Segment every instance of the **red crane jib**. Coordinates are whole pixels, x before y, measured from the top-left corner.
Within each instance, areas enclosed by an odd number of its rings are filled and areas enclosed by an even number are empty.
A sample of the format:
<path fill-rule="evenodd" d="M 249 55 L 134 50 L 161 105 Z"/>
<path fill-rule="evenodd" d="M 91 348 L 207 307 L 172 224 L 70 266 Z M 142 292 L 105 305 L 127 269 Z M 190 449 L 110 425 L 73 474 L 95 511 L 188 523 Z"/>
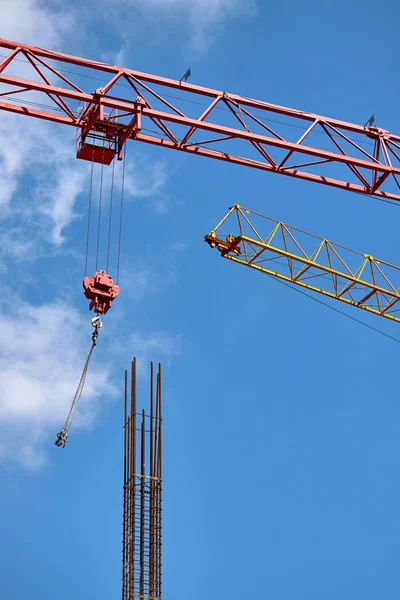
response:
<path fill-rule="evenodd" d="M 127 68 L 64 54 L 0 38 L 0 110 L 75 127 L 77 131 L 77 155 L 81 159 L 108 164 L 116 157 L 122 161 L 124 144 L 128 139 L 283 175 L 400 203 L 400 136 L 374 125 L 373 115 L 365 124 L 356 124 L 219 90 L 141 72 Z M 11 74 L 18 71 L 16 61 L 22 61 L 32 66 L 30 80 Z M 92 81 L 102 79 L 100 87 L 92 91 Z M 131 92 L 122 95 L 117 86 L 123 86 Z M 175 96 L 180 104 L 175 106 L 171 101 Z M 51 83 L 48 78 L 50 71 L 53 75 Z M 32 92 L 37 100 L 32 102 Z"/>
<path fill-rule="evenodd" d="M 114 284 L 113 278 L 103 270 L 94 273 L 93 278 L 85 277 L 83 281 L 83 285 L 85 297 L 92 301 L 88 309 L 100 314 L 106 314 L 111 307 L 113 300 L 119 295 L 120 289 L 118 285 Z"/>

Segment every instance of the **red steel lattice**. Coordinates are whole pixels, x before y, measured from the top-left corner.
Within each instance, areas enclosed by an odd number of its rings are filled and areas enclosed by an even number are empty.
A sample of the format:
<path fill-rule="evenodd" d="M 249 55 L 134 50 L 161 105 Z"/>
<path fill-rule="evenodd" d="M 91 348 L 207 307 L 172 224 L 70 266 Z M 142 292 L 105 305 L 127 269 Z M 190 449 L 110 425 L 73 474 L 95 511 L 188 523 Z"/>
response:
<path fill-rule="evenodd" d="M 281 174 L 385 199 L 400 200 L 400 137 L 378 127 L 366 127 L 191 84 L 1 39 L 0 46 L 5 54 L 0 63 L 0 110 L 21 114 L 76 127 L 78 131 L 78 156 L 85 159 L 110 162 L 115 155 L 122 159 L 122 146 L 129 139 Z M 21 78 L 21 67 L 30 69 L 33 79 Z M 96 80 L 104 83 L 93 92 L 86 91 Z"/>

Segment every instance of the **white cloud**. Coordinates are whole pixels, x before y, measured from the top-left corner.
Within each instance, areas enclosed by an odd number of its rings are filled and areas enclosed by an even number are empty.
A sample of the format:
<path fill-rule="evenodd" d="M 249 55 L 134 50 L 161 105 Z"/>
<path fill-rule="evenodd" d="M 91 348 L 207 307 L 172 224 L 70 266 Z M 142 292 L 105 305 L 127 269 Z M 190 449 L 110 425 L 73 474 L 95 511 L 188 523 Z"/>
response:
<path fill-rule="evenodd" d="M 164 269 L 164 271 L 156 271 L 148 267 L 134 269 L 123 264 L 120 275 L 120 279 L 123 284 L 124 297 L 130 300 L 139 301 L 151 294 L 158 294 L 164 291 L 166 287 L 176 283 L 176 275 L 173 268 Z"/>
<path fill-rule="evenodd" d="M 228 19 L 254 13 L 256 0 L 121 0 L 126 4 L 134 5 L 148 12 L 154 10 L 167 12 L 170 15 L 186 20 L 190 25 L 192 32 L 192 44 L 198 49 L 202 49 L 208 45 L 211 33 L 215 26 L 219 25 Z"/>
<path fill-rule="evenodd" d="M 69 308 L 66 314 L 65 304 L 56 302 L 39 306 L 33 306 L 13 298 L 0 316 L 0 460 L 7 461 L 15 460 L 29 467 L 38 467 L 46 461 L 46 447 L 52 448 L 55 436 L 65 420 L 89 350 L 91 329 L 86 319 L 82 318 L 76 310 Z M 103 363 L 97 363 L 94 357 L 73 427 L 77 429 L 89 426 L 97 414 L 101 395 L 113 396 L 115 390 L 109 383 L 109 372 Z"/>
<path fill-rule="evenodd" d="M 165 186 L 167 179 L 167 166 L 165 160 L 159 160 L 151 161 L 144 155 L 140 153 L 134 153 L 133 157 L 127 162 L 125 180 L 125 192 L 133 197 L 150 197 L 159 194 Z"/>
<path fill-rule="evenodd" d="M 55 9 L 50 6 L 51 3 L 38 0 L 0 0 L 1 28 L 1 37 L 21 42 L 38 46 L 54 48 L 58 46 L 61 36 L 65 34 L 73 25 L 73 20 L 71 15 L 65 11 L 60 11 Z"/>
<path fill-rule="evenodd" d="M 31 157 L 35 156 L 34 148 L 41 147 L 45 138 L 42 131 L 36 124 L 31 122 L 26 118 L 22 119 L 8 113 L 0 112 L 0 196 L 1 218 L 7 217 L 9 204 L 16 191 L 17 187 L 18 178 L 29 163 Z"/>
<path fill-rule="evenodd" d="M 77 216 L 74 211 L 75 204 L 80 194 L 88 190 L 90 165 L 86 162 L 77 160 L 74 154 L 74 149 L 70 139 L 65 135 L 59 135 L 56 143 L 53 135 L 46 138 L 53 141 L 51 149 L 47 140 L 46 144 L 49 157 L 43 169 L 42 184 L 37 187 L 36 201 L 40 214 L 44 219 L 45 232 L 50 227 L 50 235 L 46 238 L 55 245 L 59 246 L 63 243 L 65 238 L 63 232 Z M 129 154 L 126 160 L 126 170 L 124 182 L 125 198 L 152 198 L 155 210 L 163 213 L 167 211 L 167 204 L 162 193 L 167 181 L 167 163 L 162 160 L 150 161 L 147 156 L 140 153 Z M 103 203 L 107 204 L 111 187 L 111 167 L 105 169 L 103 179 Z M 93 201 L 97 206 L 99 190 L 94 186 Z M 115 189 L 121 184 L 116 176 L 114 185 Z"/>
<path fill-rule="evenodd" d="M 137 332 L 130 336 L 129 343 L 129 348 L 134 348 L 138 366 L 138 371 L 141 375 L 146 371 L 149 361 L 160 362 L 167 361 L 174 357 L 179 355 L 181 351 L 183 342 L 181 334 L 173 335 L 165 331 L 159 330 L 149 334 L 145 334 Z"/>
<path fill-rule="evenodd" d="M 122 32 L 120 35 L 120 47 L 118 51 L 111 51 L 103 52 L 99 58 L 100 61 L 103 62 L 129 68 L 129 34 Z"/>
<path fill-rule="evenodd" d="M 24 246 L 23 237 L 30 238 L 30 245 L 33 246 L 32 227 L 41 230 L 44 239 L 59 247 L 65 239 L 65 230 L 77 216 L 74 211 L 76 201 L 80 193 L 86 190 L 88 183 L 88 164 L 75 159 L 74 132 L 61 126 L 0 111 L 0 220 L 18 214 L 20 222 L 12 237 L 16 240 L 14 245 L 2 244 L 1 256 L 8 254 L 16 257 L 16 248 L 20 252 Z M 42 2 L 38 0 L 16 0 L 12 2 L 0 0 L 0 8 L 2 16 L 1 36 L 45 46 L 55 47 L 61 44 L 67 32 L 71 30 L 73 20 L 70 15 L 58 12 L 59 2 Z M 166 163 L 162 161 L 150 162 L 144 154 L 136 153 L 127 166 L 125 189 L 128 197 L 145 197 L 158 196 L 154 207 L 160 212 L 166 212 L 166 204 L 160 193 L 167 179 Z M 35 79 L 37 75 L 29 64 L 22 62 L 14 62 L 8 68 L 8 74 Z M 28 99 L 43 102 L 42 96 L 31 93 Z M 21 182 L 25 184 L 29 176 L 29 186 L 21 190 Z M 16 242 L 17 230 L 21 233 L 19 243 Z M 124 44 L 117 59 L 122 59 Z M 0 84 L 0 91 L 4 92 L 6 88 Z"/>
<path fill-rule="evenodd" d="M 18 262 L 32 262 L 36 257 L 36 244 L 34 239 L 26 236 L 26 232 L 22 227 L 19 226 L 5 229 L 0 226 L 0 257 L 2 260 L 0 263 L 0 273 L 8 271 L 6 259 L 11 257 Z"/>
<path fill-rule="evenodd" d="M 20 220 L 19 228 L 29 226 L 42 231 L 44 239 L 59 247 L 63 243 L 65 230 L 77 216 L 73 210 L 80 194 L 88 190 L 90 175 L 90 166 L 88 162 L 77 160 L 75 156 L 74 131 L 69 128 L 7 113 L 0 112 L 0 221 L 11 215 L 18 215 Z M 154 208 L 159 212 L 165 212 L 167 207 L 162 193 L 167 181 L 167 163 L 163 160 L 152 161 L 144 154 L 136 152 L 128 155 L 126 161 L 125 188 L 126 198 L 153 198 Z M 111 181 L 111 168 L 105 169 L 104 182 L 104 193 L 108 195 Z M 10 249 L 13 255 L 12 247 L 3 243 L 0 255 L 4 255 L 4 250 Z M 20 182 L 25 182 L 29 176 L 29 187 L 19 188 Z M 98 201 L 98 189 L 93 196 L 94 203 Z M 29 234 L 31 243 L 33 234 Z"/>
<path fill-rule="evenodd" d="M 74 217 L 73 206 L 83 184 L 83 168 L 76 165 L 73 141 L 70 135 L 59 127 L 40 121 L 0 112 L 0 206 L 2 219 L 17 213 L 22 221 L 14 231 L 13 237 L 24 228 L 26 240 L 30 236 L 26 228 L 28 220 L 36 226 L 41 225 L 49 240 L 58 245 L 63 241 L 63 231 L 70 223 Z M 61 10 L 52 2 L 44 2 L 40 0 L 0 0 L 1 32 L 2 37 L 40 46 L 57 48 L 75 23 L 71 14 Z M 10 64 L 7 73 L 31 79 L 36 77 L 31 66 L 22 60 Z M 19 195 L 19 184 L 22 178 L 31 177 L 29 199 L 26 190 Z M 4 246 L 8 236 L 2 235 L 2 256 L 8 251 L 15 256 L 15 246 Z M 34 205 L 35 185 L 40 181 L 40 189 Z M 21 240 L 17 247 L 21 250 L 25 243 Z M 35 100 L 35 94 L 30 94 L 29 101 Z M 18 202 L 11 203 L 18 194 Z M 7 51 L 1 50 L 1 54 Z"/>
<path fill-rule="evenodd" d="M 77 311 L 63 303 L 53 302 L 36 307 L 17 298 L 11 298 L 6 304 L 0 306 L 0 462 L 17 462 L 31 468 L 38 468 L 47 461 L 49 449 L 54 449 L 54 438 L 64 421 L 81 374 L 90 342 L 87 318 L 83 319 Z M 75 206 L 78 197 L 88 184 L 89 164 L 75 159 L 74 130 L 45 122 L 0 111 L 0 258 L 12 257 L 19 261 L 32 261 L 41 245 L 40 235 L 57 247 L 63 242 L 66 229 L 76 217 Z M 45 47 L 60 48 L 73 20 L 68 14 L 57 12 L 56 2 L 35 0 L 0 0 L 1 32 L 2 37 Z M 155 198 L 162 204 L 162 192 L 167 180 L 167 167 L 164 161 L 149 161 L 145 155 L 134 153 L 126 166 L 126 195 L 133 197 Z M 97 414 L 102 395 L 113 396 L 114 390 L 110 382 L 110 374 L 103 362 L 97 367 L 95 353 L 73 430 L 90 426 Z M 139 348 L 139 365 L 150 359 L 159 360 L 173 357 L 179 352 L 181 338 L 158 330 L 150 335 L 136 334 L 129 338 L 129 348 Z M 154 285 L 164 285 L 151 270 L 144 269 L 138 274 L 142 297 Z M 25 63 L 18 63 L 11 74 L 32 78 Z M 117 60 L 123 60 L 123 48 Z M 6 261 L 0 271 L 8 269 Z"/>
<path fill-rule="evenodd" d="M 89 171 L 87 163 L 75 159 L 74 141 L 70 130 L 65 130 L 54 125 L 36 121 L 27 117 L 21 117 L 0 112 L 0 219 L 4 220 L 11 215 L 18 215 L 21 244 L 23 235 L 33 244 L 32 228 L 37 230 L 40 228 L 46 240 L 58 246 L 64 241 L 63 232 L 75 217 L 74 206 L 79 195 L 87 188 Z M 15 255 L 13 248 L 4 243 L 6 234 L 1 233 L 2 255 L 8 250 Z M 26 178 L 30 179 L 29 186 L 19 189 L 20 182 L 26 182 Z"/>
<path fill-rule="evenodd" d="M 13 297 L 0 313 L 0 465 L 19 464 L 28 469 L 37 469 L 47 464 L 51 451 L 57 451 L 54 445 L 55 436 L 64 423 L 84 365 L 90 345 L 91 328 L 87 318 L 83 318 L 78 311 L 69 307 L 66 314 L 65 303 L 55 302 L 37 306 L 25 302 Z M 167 367 L 171 359 L 181 354 L 182 336 L 160 330 L 147 333 L 142 330 L 126 336 L 122 341 L 115 336 L 119 320 L 116 314 L 117 320 L 102 329 L 100 342 L 93 355 L 85 386 L 71 430 L 70 445 L 78 432 L 92 426 L 101 408 L 102 400 L 118 397 L 118 391 L 111 381 L 111 366 L 107 359 L 107 336 L 113 340 L 112 355 L 122 364 L 133 349 L 137 359 L 139 377 L 147 377 L 149 361 L 161 362 Z"/>
<path fill-rule="evenodd" d="M 81 166 L 77 168 L 76 164 L 73 166 L 68 158 L 64 163 L 61 159 L 55 163 L 55 173 L 53 185 L 47 187 L 46 191 L 41 191 L 41 197 L 38 201 L 41 214 L 49 220 L 51 230 L 49 239 L 55 246 L 60 246 L 64 241 L 63 231 L 75 219 L 74 207 L 79 194 L 83 192 L 87 183 L 87 170 Z"/>

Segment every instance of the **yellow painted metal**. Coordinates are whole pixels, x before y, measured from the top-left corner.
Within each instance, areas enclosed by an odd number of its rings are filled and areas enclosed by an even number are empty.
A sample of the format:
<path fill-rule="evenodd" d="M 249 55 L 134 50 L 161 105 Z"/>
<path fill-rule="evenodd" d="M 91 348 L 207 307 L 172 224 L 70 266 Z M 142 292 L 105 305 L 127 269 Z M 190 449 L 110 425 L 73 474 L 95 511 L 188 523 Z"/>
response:
<path fill-rule="evenodd" d="M 235 204 L 216 227 L 204 239 L 213 247 L 217 247 L 224 258 L 249 267 L 269 275 L 359 308 L 400 323 L 400 268 L 385 261 L 380 260 L 368 254 L 363 254 L 270 218 Z"/>

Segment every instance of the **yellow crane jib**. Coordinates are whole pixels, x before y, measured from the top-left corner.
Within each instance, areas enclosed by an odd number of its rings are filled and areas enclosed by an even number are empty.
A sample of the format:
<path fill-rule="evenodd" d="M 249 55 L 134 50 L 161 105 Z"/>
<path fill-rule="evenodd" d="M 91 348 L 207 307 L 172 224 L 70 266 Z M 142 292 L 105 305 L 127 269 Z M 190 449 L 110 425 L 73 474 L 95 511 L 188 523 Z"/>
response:
<path fill-rule="evenodd" d="M 367 254 L 366 255 L 253 211 L 236 204 L 229 211 L 216 227 L 204 239 L 211 247 L 218 249 L 222 257 L 285 281 L 395 321 L 400 322 L 400 268 L 392 264 Z"/>

